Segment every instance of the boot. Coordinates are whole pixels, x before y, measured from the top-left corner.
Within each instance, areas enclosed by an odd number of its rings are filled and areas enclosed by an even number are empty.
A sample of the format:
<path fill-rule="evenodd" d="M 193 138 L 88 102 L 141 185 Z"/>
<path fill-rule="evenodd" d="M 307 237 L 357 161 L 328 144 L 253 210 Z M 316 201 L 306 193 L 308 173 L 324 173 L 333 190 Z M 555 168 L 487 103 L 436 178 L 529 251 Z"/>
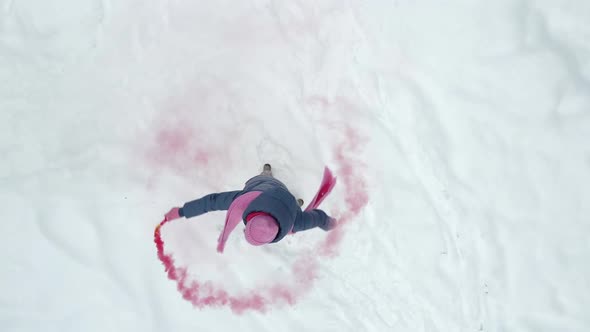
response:
<path fill-rule="evenodd" d="M 263 173 L 262 171 L 261 175 L 272 176 L 272 169 L 271 165 L 267 163 L 268 164 L 264 164 L 263 169 Z"/>

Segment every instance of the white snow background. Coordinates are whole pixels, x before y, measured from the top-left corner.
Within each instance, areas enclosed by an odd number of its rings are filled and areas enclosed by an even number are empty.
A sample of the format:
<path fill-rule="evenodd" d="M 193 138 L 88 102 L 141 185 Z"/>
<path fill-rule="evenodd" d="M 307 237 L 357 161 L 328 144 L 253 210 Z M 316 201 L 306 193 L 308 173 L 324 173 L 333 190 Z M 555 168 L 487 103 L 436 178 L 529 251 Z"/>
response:
<path fill-rule="evenodd" d="M 5 331 L 543 331 L 588 331 L 590 324 L 590 2 L 581 0 L 477 1 L 358 1 L 4 0 L 0 2 L 0 272 L 0 330 Z M 358 152 L 345 150 L 367 187 L 368 205 L 348 224 L 337 257 L 322 260 L 313 287 L 293 305 L 279 305 L 264 313 L 248 311 L 238 316 L 226 307 L 197 309 L 181 297 L 157 260 L 152 230 L 169 208 L 216 191 L 237 190 L 267 162 L 273 163 L 275 175 L 306 200 L 312 199 L 326 164 L 342 179 L 335 152 L 349 129 L 364 139 Z M 272 279 L 287 278 L 292 259 L 327 235 L 321 229 L 299 234 L 264 248 L 250 247 L 236 229 L 222 256 L 214 250 L 223 221 L 223 212 L 163 227 L 166 248 L 202 279 L 213 279 L 235 293 Z M 345 187 L 341 181 L 322 207 L 328 212 L 344 209 Z"/>

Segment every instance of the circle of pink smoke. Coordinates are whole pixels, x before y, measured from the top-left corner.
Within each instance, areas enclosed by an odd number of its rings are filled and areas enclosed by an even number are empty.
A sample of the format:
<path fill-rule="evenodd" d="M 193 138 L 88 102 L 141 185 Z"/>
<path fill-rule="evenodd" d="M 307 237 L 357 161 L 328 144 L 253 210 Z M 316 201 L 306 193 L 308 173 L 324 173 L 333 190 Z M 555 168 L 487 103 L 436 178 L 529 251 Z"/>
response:
<path fill-rule="evenodd" d="M 287 304 L 294 305 L 300 296 L 308 291 L 317 277 L 320 257 L 335 257 L 345 232 L 344 225 L 352 221 L 368 203 L 368 196 L 366 180 L 360 171 L 366 166 L 357 158 L 351 157 L 347 154 L 360 154 L 365 141 L 352 127 L 345 127 L 345 140 L 335 148 L 335 158 L 338 166 L 337 174 L 344 184 L 345 196 L 345 208 L 343 212 L 334 214 L 339 224 L 337 228 L 329 232 L 324 240 L 319 243 L 315 249 L 302 255 L 299 259 L 295 261 L 291 269 L 294 279 L 287 283 L 273 283 L 262 289 L 253 290 L 246 294 L 235 296 L 209 281 L 201 282 L 190 278 L 186 267 L 175 266 L 172 254 L 164 252 L 164 243 L 161 237 L 160 228 L 166 221 L 162 222 L 156 229 L 154 236 L 159 258 L 165 267 L 169 279 L 174 280 L 177 284 L 177 288 L 184 298 L 198 308 L 228 306 L 235 313 L 240 314 L 248 310 L 265 312 L 273 305 Z"/>

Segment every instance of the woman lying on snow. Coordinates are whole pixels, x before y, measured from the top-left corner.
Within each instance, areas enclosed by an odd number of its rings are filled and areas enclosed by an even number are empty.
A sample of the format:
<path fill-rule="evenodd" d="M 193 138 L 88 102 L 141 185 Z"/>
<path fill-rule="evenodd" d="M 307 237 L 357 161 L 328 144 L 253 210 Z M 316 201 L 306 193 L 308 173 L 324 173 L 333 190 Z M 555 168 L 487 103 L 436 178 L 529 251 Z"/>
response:
<path fill-rule="evenodd" d="M 265 164 L 261 174 L 252 178 L 247 181 L 243 190 L 210 194 L 196 200 L 185 203 L 182 208 L 174 207 L 165 215 L 167 221 L 182 217 L 191 218 L 211 211 L 228 210 L 224 228 L 218 240 L 217 251 L 222 252 L 229 235 L 242 219 L 245 224 L 245 238 L 251 244 L 257 246 L 277 242 L 284 238 L 287 234 L 318 227 L 326 231 L 333 229 L 336 225 L 336 220 L 317 208 L 323 199 L 329 194 L 336 182 L 330 171 L 326 168 L 320 190 L 305 211 L 300 210 L 304 202 L 300 199 L 296 200 L 283 183 L 273 177 L 270 164 Z"/>

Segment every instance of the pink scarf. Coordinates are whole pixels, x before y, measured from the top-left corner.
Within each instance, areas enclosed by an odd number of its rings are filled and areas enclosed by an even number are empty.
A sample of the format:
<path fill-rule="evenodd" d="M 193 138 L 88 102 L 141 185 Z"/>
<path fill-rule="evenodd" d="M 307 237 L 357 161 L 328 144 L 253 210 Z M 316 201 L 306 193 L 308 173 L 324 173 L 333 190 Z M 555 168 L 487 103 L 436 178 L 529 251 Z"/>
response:
<path fill-rule="evenodd" d="M 263 192 L 257 191 L 252 191 L 238 197 L 238 198 L 233 201 L 229 208 L 227 213 L 224 227 L 218 239 L 217 251 L 221 253 L 223 252 L 225 245 L 230 233 L 232 232 L 240 221 L 242 221 L 242 216 L 246 208 L 255 198 L 259 196 Z"/>

